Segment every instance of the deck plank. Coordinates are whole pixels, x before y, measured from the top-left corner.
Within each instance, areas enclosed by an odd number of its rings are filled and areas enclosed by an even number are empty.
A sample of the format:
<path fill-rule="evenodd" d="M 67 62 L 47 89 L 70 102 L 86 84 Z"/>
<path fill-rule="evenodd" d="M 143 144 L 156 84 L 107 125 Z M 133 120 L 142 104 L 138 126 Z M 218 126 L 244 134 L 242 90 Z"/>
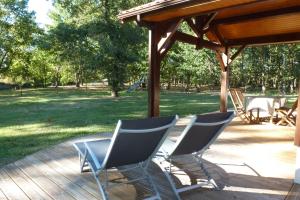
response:
<path fill-rule="evenodd" d="M 57 165 L 52 164 L 50 160 L 46 161 L 48 160 L 43 159 L 43 157 L 37 154 L 33 156 L 32 156 L 30 160 L 34 163 L 40 165 L 40 169 L 42 169 L 43 173 L 52 174 L 56 174 L 56 176 L 51 176 L 53 177 L 51 180 L 62 187 L 65 191 L 69 191 L 72 194 L 78 199 L 89 199 L 93 200 L 97 199 L 98 195 L 96 196 L 90 193 L 86 190 L 85 191 L 84 183 L 82 184 L 78 184 L 77 180 L 76 182 L 76 177 L 72 176 L 69 176 L 70 172 L 70 171 L 63 170 L 62 168 L 55 166 Z"/>
<path fill-rule="evenodd" d="M 54 169 L 56 169 L 67 176 L 71 179 L 77 184 L 85 189 L 94 196 L 98 198 L 100 197 L 98 189 L 96 185 L 95 186 L 95 181 L 91 175 L 92 174 L 82 173 L 82 175 L 79 171 L 79 163 L 69 162 L 67 158 L 66 160 L 63 156 L 65 155 L 59 155 L 55 153 L 51 150 L 43 152 L 42 152 L 37 155 L 39 158 L 43 159 L 44 162 L 48 162 Z"/>
<path fill-rule="evenodd" d="M 42 173 L 38 166 L 33 165 L 27 158 L 22 159 L 16 162 L 15 161 L 16 167 L 17 166 L 22 169 L 22 170 L 27 176 L 31 178 L 31 180 L 35 182 L 40 187 L 46 189 L 47 193 L 54 199 L 65 199 L 63 200 L 75 199 L 74 197 L 66 192 L 61 188 L 53 182 L 51 181 L 47 175 Z"/>
<path fill-rule="evenodd" d="M 79 200 L 84 199 L 97 199 L 89 193 L 84 190 L 80 187 L 69 180 L 62 175 L 58 173 L 46 164 L 42 162 L 33 155 L 28 157 L 27 156 L 27 160 L 33 164 L 35 166 L 37 166 L 41 173 L 45 174 L 49 179 L 57 185 L 65 192 L 71 194 L 74 198 Z"/>
<path fill-rule="evenodd" d="M 218 139 L 204 155 L 204 159 L 205 165 L 215 180 L 221 187 L 222 191 L 215 191 L 209 188 L 202 188 L 195 190 L 186 192 L 181 194 L 182 199 L 188 199 L 195 200 L 202 199 L 217 200 L 221 199 L 232 200 L 299 200 L 300 188 L 297 184 L 290 190 L 292 183 L 295 158 L 295 152 L 293 144 L 294 129 L 286 127 L 265 125 L 245 125 L 238 122 L 234 121 L 221 135 Z M 96 182 L 91 172 L 80 173 L 79 168 L 79 163 L 76 151 L 73 147 L 72 143 L 79 140 L 89 140 L 93 138 L 108 138 L 112 134 L 99 134 L 70 140 L 47 149 L 38 152 L 2 169 L 0 176 L 0 199 L 6 200 L 11 198 L 7 195 L 2 186 L 4 184 L 8 187 L 14 187 L 32 199 L 101 199 Z M 145 181 L 135 184 L 130 184 L 112 188 L 108 190 L 111 199 L 118 200 L 122 200 L 139 199 L 149 193 L 149 187 Z M 165 176 L 158 166 L 152 163 L 149 168 L 149 172 L 152 176 L 158 188 L 163 199 L 174 199 L 174 194 Z M 138 171 L 123 173 L 116 172 L 111 173 L 111 180 L 125 176 L 128 180 L 139 176 Z M 181 181 L 185 182 L 197 178 L 203 178 L 202 172 L 192 173 L 187 169 L 186 175 L 179 177 Z M 185 123 L 181 123 L 172 133 L 172 137 L 177 137 L 185 127 Z M 15 192 L 10 193 L 12 199 L 25 199 L 23 198 L 17 198 Z M 178 163 L 178 167 L 185 166 Z M 184 159 L 180 159 L 179 162 L 184 162 Z M 5 180 L 2 173 L 5 173 Z M 32 194 L 36 192 L 39 194 Z"/>
<path fill-rule="evenodd" d="M 92 174 L 90 172 L 80 173 L 79 172 L 79 162 L 74 148 L 69 146 L 67 147 L 62 147 L 60 144 L 55 150 L 47 151 L 48 152 L 42 155 L 39 155 L 40 159 L 42 156 L 42 159 L 47 160 L 44 162 L 50 162 L 48 161 L 52 159 L 54 160 L 58 159 L 60 157 L 64 157 L 64 159 L 60 159 L 60 162 L 53 162 L 57 165 L 61 167 L 61 170 L 68 171 L 73 176 L 77 177 L 77 182 L 79 177 L 80 177 L 78 184 L 83 185 L 87 187 L 88 188 L 85 188 L 90 190 L 92 185 L 93 191 L 93 195 L 95 191 L 99 196 L 99 191 Z M 125 189 L 129 194 L 135 194 L 136 192 L 136 188 L 132 186 L 128 185 L 123 185 L 125 186 L 119 186 L 112 189 L 108 189 L 109 195 L 114 199 L 123 199 L 125 198 L 123 193 Z M 110 173 L 110 178 L 114 179 L 122 177 L 123 176 L 117 173 Z M 135 197 L 130 197 L 130 195 L 125 195 L 130 199 L 131 199 Z M 139 196 L 139 194 L 136 195 Z"/>
<path fill-rule="evenodd" d="M 300 198 L 300 184 L 293 184 L 293 185 L 287 196 L 285 200 L 299 200 Z"/>
<path fill-rule="evenodd" d="M 1 179 L 0 182 L 0 187 L 2 191 L 8 199 L 23 199 L 25 200 L 30 198 L 16 185 L 16 184 L 4 170 L 0 170 L 0 175 Z"/>
<path fill-rule="evenodd" d="M 91 172 L 80 173 L 79 168 L 79 162 L 77 159 L 77 155 L 73 148 L 74 147 L 63 147 L 62 149 L 61 145 L 59 145 L 54 149 L 45 152 L 41 152 L 38 156 L 43 159 L 47 162 L 53 161 L 51 163 L 57 167 L 61 168 L 62 173 L 68 174 L 70 178 L 76 182 L 76 184 L 80 185 L 80 186 L 85 188 L 90 193 L 98 198 L 101 196 L 99 192 L 99 189 L 93 176 Z M 124 186 L 115 188 L 114 187 L 114 191 L 111 195 L 112 198 L 117 200 L 121 200 L 125 198 L 123 193 L 124 191 Z M 131 188 L 127 187 L 125 190 L 129 192 L 129 193 L 133 193 L 135 191 Z M 69 155 L 72 151 L 71 155 L 73 159 L 69 159 L 70 155 Z M 65 150 L 67 149 L 68 151 Z"/>
<path fill-rule="evenodd" d="M 9 164 L 11 165 L 7 165 L 4 169 L 10 176 L 14 181 L 24 192 L 30 199 L 53 199 L 37 185 L 21 171 L 18 167 L 13 164 Z"/>

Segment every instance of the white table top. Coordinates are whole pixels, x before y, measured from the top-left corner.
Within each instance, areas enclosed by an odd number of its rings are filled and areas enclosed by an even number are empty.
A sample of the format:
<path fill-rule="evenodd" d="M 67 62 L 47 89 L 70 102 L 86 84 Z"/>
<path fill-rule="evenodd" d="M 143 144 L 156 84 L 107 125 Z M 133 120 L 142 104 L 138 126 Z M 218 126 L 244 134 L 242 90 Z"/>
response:
<path fill-rule="evenodd" d="M 251 110 L 255 110 L 259 109 L 260 115 L 260 116 L 264 117 L 265 116 L 272 116 L 275 110 L 275 108 L 283 107 L 286 101 L 286 98 L 281 96 L 245 96 L 245 107 L 247 112 L 248 112 Z"/>

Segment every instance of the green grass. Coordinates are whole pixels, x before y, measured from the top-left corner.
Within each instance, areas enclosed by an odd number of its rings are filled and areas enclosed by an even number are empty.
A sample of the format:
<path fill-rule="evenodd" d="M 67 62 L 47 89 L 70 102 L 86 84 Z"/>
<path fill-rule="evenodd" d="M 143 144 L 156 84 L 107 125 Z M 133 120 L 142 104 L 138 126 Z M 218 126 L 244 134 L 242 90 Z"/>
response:
<path fill-rule="evenodd" d="M 147 115 L 147 92 L 122 93 L 120 98 L 112 99 L 108 91 L 86 90 L 80 90 L 60 89 L 57 94 L 53 89 L 37 89 L 35 90 L 25 90 L 22 97 L 18 92 L 12 91 L 0 91 L 0 166 L 18 159 L 39 150 L 73 137 L 88 134 L 103 132 L 112 132 L 118 119 L 142 118 Z M 161 115 L 168 115 L 177 114 L 184 116 L 190 114 L 208 112 L 218 110 L 219 106 L 219 98 L 217 94 L 213 95 L 206 93 L 196 93 L 162 92 L 161 97 Z"/>
<path fill-rule="evenodd" d="M 22 97 L 18 92 L 12 91 L 0 91 L 0 167 L 7 163 L 12 162 L 34 152 L 58 143 L 73 137 L 102 132 L 112 132 L 116 124 L 118 119 L 142 118 L 147 115 L 147 92 L 121 93 L 121 98 L 110 98 L 110 92 L 97 90 L 81 90 L 61 89 L 57 92 L 52 89 L 37 89 L 35 90 L 25 90 Z M 169 92 L 161 92 L 161 116 L 177 114 L 182 117 L 191 114 L 197 114 L 219 110 L 219 98 L 218 93 L 193 93 Z"/>

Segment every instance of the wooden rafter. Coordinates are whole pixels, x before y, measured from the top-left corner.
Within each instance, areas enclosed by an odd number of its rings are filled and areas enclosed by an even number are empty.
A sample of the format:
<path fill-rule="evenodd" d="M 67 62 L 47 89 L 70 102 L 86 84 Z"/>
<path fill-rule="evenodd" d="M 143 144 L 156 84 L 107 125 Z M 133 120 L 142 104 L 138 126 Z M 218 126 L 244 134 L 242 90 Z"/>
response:
<path fill-rule="evenodd" d="M 246 45 L 242 45 L 235 54 L 230 57 L 230 60 L 229 64 L 231 64 L 234 60 L 235 58 L 239 56 L 241 52 L 245 49 Z"/>
<path fill-rule="evenodd" d="M 205 30 L 209 29 L 210 24 L 214 19 L 217 15 L 217 12 L 213 12 L 215 13 L 211 13 L 208 17 L 208 18 L 203 27 L 203 30 Z"/>
<path fill-rule="evenodd" d="M 208 29 L 211 33 L 215 35 L 219 42 L 222 46 L 227 46 L 227 43 L 224 38 L 219 31 L 217 27 L 217 26 L 214 25 L 213 27 L 212 25 L 210 29 Z"/>
<path fill-rule="evenodd" d="M 271 44 L 288 42 L 292 42 L 300 41 L 300 32 L 298 33 L 291 33 L 276 35 L 270 35 L 258 37 L 241 38 L 239 39 L 232 40 L 228 40 L 227 45 L 232 47 L 244 45 L 256 45 Z"/>
<path fill-rule="evenodd" d="M 175 39 L 172 37 L 170 41 L 169 41 L 167 45 L 166 44 L 163 50 L 163 51 L 158 52 L 160 53 L 160 57 L 162 60 L 173 45 L 175 43 Z"/>
<path fill-rule="evenodd" d="M 178 41 L 190 44 L 207 48 L 212 50 L 224 52 L 224 47 L 220 45 L 206 40 L 202 40 L 198 38 L 188 34 L 180 32 L 181 31 L 176 31 L 176 33 L 174 35 L 174 39 L 178 40 Z"/>
<path fill-rule="evenodd" d="M 239 23 L 251 20 L 252 21 L 256 19 L 264 18 L 269 17 L 273 17 L 279 15 L 283 15 L 293 13 L 299 13 L 300 11 L 300 6 L 296 6 L 296 7 L 285 8 L 281 8 L 276 10 L 266 11 L 258 13 L 249 14 L 247 15 L 237 16 L 215 20 L 211 23 L 214 25 L 223 24 L 230 24 Z"/>
<path fill-rule="evenodd" d="M 211 13 L 205 16 L 199 16 L 195 17 L 195 22 L 191 19 L 193 18 L 187 18 L 186 21 L 187 23 L 194 32 L 199 38 L 203 38 L 203 34 L 209 29 L 210 24 L 217 14 L 217 12 L 213 13 Z"/>
<path fill-rule="evenodd" d="M 163 37 L 162 37 L 158 43 L 158 50 L 161 54 L 162 53 L 168 49 L 168 46 L 170 46 L 171 40 L 174 34 L 178 29 L 180 25 L 183 20 L 181 19 L 179 20 L 177 20 L 171 23 L 165 32 Z"/>
<path fill-rule="evenodd" d="M 174 39 L 178 40 L 178 41 L 194 45 L 197 45 L 198 43 L 198 38 L 194 36 L 178 31 L 176 31 L 176 33 L 174 35 Z"/>
<path fill-rule="evenodd" d="M 187 18 L 189 19 L 186 19 L 186 21 L 189 26 L 197 36 L 198 38 L 202 38 L 203 37 L 203 33 L 202 30 L 197 27 L 191 18 Z"/>

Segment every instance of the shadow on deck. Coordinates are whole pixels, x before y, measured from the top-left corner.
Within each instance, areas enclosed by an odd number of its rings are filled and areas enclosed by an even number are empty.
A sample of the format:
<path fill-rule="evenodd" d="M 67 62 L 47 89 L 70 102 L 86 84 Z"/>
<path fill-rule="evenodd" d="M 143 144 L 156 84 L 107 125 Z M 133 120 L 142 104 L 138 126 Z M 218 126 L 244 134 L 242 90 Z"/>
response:
<path fill-rule="evenodd" d="M 286 127 L 280 127 L 272 125 L 244 125 L 236 119 L 221 135 L 219 138 L 204 155 L 204 162 L 208 170 L 212 175 L 217 184 L 221 187 L 221 191 L 216 191 L 210 188 L 202 188 L 187 192 L 181 194 L 182 199 L 206 199 L 217 200 L 222 199 L 235 200 L 239 199 L 248 200 L 284 200 L 291 189 L 293 196 L 299 195 L 299 190 L 293 191 L 297 186 L 292 187 L 293 183 L 295 156 L 295 148 L 293 144 L 294 129 Z M 0 170 L 0 199 L 101 199 L 96 183 L 91 173 L 87 172 L 80 174 L 77 154 L 72 145 L 74 141 L 98 138 L 109 138 L 111 134 L 99 134 L 65 142 L 48 149 L 38 152 L 14 163 L 8 165 Z M 110 199 L 140 199 L 150 192 L 145 192 L 143 184 L 137 184 L 135 185 L 124 185 L 119 187 L 115 187 L 109 190 Z M 174 195 L 168 182 L 160 168 L 153 163 L 150 167 L 150 172 L 153 176 L 155 182 L 158 186 L 163 199 L 174 199 Z M 172 133 L 172 137 L 176 137 L 184 127 L 188 120 L 182 119 Z M 187 173 L 184 179 L 191 183 L 195 178 L 200 178 L 204 175 L 200 173 Z M 117 172 L 113 172 L 111 177 L 117 181 L 124 176 Z M 179 161 L 181 166 L 188 160 L 188 157 Z M 132 174 L 126 174 L 126 177 L 137 176 Z"/>

